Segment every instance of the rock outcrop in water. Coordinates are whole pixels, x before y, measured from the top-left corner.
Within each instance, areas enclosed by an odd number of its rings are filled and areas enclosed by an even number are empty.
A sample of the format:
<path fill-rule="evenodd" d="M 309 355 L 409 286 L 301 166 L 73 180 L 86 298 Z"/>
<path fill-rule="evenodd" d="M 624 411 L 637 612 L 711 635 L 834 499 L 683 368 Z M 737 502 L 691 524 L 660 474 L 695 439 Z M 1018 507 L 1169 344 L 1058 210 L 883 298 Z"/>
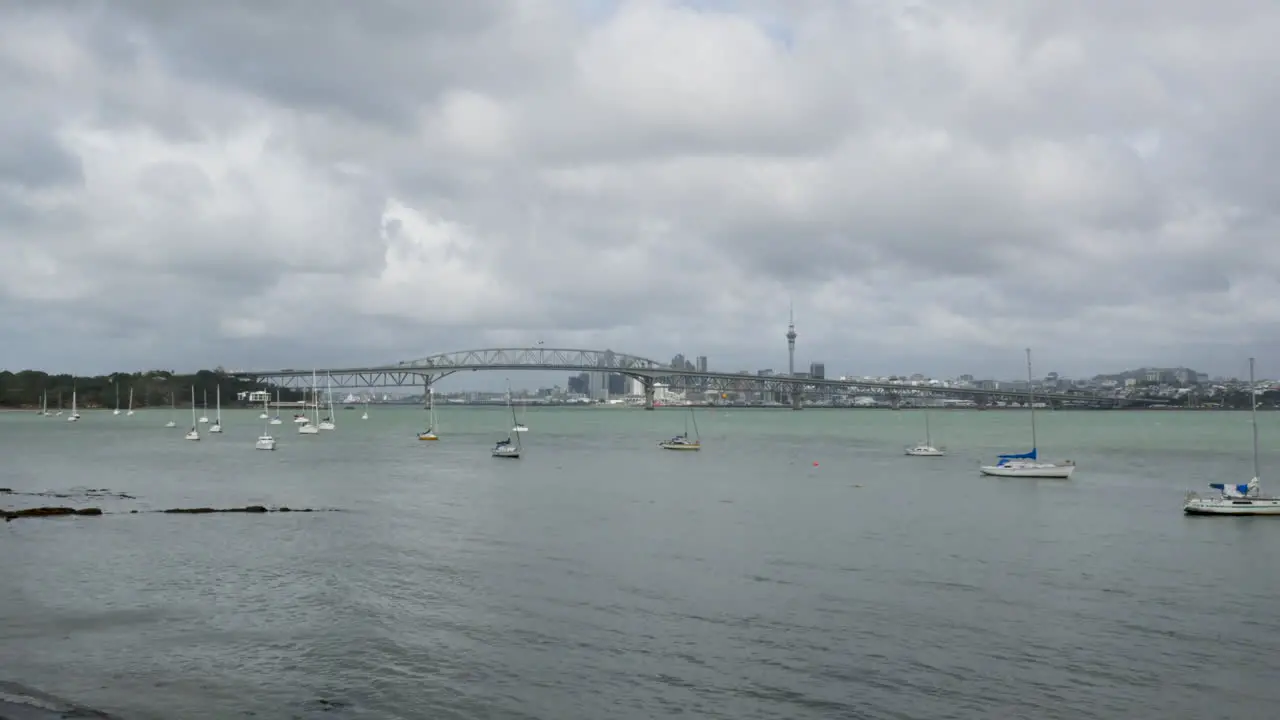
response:
<path fill-rule="evenodd" d="M 251 505 L 242 507 L 220 508 L 203 507 L 195 508 L 174 508 L 162 510 L 145 511 L 131 510 L 127 514 L 159 513 L 166 514 L 194 514 L 239 513 L 257 514 L 261 513 L 320 512 L 336 512 L 336 509 L 291 508 L 287 506 L 272 508 L 260 505 Z M 19 518 L 60 517 L 75 515 L 86 516 L 100 516 L 105 513 L 99 508 L 93 507 L 86 508 L 56 507 L 38 507 L 13 510 L 0 509 L 0 514 L 7 522 Z"/>
<path fill-rule="evenodd" d="M 37 507 L 14 510 L 0 510 L 0 514 L 7 522 L 17 518 L 32 517 L 52 517 L 73 515 L 94 516 L 99 516 L 103 514 L 102 509 L 93 507 L 77 509 L 68 507 Z"/>
<path fill-rule="evenodd" d="M 62 517 L 71 516 L 98 516 L 106 514 L 192 514 L 236 513 L 255 514 L 305 512 L 334 512 L 338 509 L 292 508 L 288 506 L 269 507 L 264 505 L 245 505 L 247 506 L 217 508 L 209 507 L 172 508 L 161 510 L 120 509 L 110 506 L 105 513 L 100 507 L 77 508 L 65 506 L 48 506 L 25 508 L 0 508 L 0 516 L 9 521 L 20 518 Z M 10 488 L 0 488 L 0 495 L 58 498 L 78 498 L 85 501 L 126 499 L 137 500 L 135 496 L 102 488 L 76 488 L 60 491 L 16 491 Z"/>

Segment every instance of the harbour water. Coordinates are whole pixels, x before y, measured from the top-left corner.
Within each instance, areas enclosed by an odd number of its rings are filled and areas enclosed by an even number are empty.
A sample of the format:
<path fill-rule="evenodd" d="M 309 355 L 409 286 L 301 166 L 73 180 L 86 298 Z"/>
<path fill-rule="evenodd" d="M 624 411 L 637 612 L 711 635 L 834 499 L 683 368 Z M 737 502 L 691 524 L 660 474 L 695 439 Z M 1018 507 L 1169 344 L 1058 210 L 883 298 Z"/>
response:
<path fill-rule="evenodd" d="M 224 435 L 183 442 L 186 419 L 167 431 L 168 408 L 126 418 L 91 410 L 77 424 L 27 413 L 0 413 L 0 485 L 21 492 L 56 491 L 71 498 L 0 494 L 0 507 L 59 504 L 103 507 L 104 517 L 22 519 L 0 525 L 0 679 L 132 720 L 156 718 L 734 718 L 1268 718 L 1280 704 L 1273 660 L 1280 655 L 1280 519 L 1183 517 L 1183 493 L 1212 481 L 1244 482 L 1253 474 L 1248 412 L 1042 412 L 1038 417 L 1042 457 L 1077 461 L 1071 481 L 981 477 L 976 465 L 1000 452 L 1024 452 L 1030 440 L 1024 412 L 948 411 L 931 415 L 933 441 L 950 449 L 946 458 L 904 458 L 903 448 L 924 435 L 920 411 L 698 410 L 701 453 L 663 453 L 655 443 L 685 429 L 682 410 L 530 409 L 520 462 L 490 459 L 488 449 L 510 429 L 510 414 L 501 409 L 441 408 L 441 441 L 420 443 L 421 409 L 373 407 L 369 421 L 339 410 L 337 431 L 303 438 L 290 423 L 270 428 L 280 441 L 276 452 L 254 451 L 258 411 L 224 410 Z M 202 515 L 127 514 L 129 510 L 249 504 L 338 509 L 342 512 Z M 1280 489 L 1279 413 L 1260 414 L 1264 489 Z"/>

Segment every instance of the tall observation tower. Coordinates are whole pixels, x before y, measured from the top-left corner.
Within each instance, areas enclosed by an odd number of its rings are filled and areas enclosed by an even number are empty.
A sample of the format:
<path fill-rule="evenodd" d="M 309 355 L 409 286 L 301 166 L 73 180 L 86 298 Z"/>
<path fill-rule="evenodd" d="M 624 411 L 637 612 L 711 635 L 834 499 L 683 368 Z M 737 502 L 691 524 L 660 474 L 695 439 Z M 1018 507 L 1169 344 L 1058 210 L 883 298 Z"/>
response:
<path fill-rule="evenodd" d="M 786 334 L 789 355 L 788 376 L 795 376 L 794 365 L 795 342 L 797 337 L 794 324 L 794 316 L 793 307 L 789 302 L 789 321 L 788 330 Z"/>

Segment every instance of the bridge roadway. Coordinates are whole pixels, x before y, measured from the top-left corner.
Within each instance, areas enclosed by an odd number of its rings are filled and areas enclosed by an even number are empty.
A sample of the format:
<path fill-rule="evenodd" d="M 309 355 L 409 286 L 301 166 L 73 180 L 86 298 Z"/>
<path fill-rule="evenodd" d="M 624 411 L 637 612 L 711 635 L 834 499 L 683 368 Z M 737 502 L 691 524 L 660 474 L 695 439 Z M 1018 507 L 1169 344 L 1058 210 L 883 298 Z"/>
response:
<path fill-rule="evenodd" d="M 463 371 L 552 371 L 617 373 L 638 379 L 645 389 L 646 409 L 652 409 L 655 385 L 664 384 L 676 389 L 722 392 L 781 393 L 790 396 L 794 407 L 798 408 L 803 394 L 824 394 L 841 391 L 888 396 L 896 399 L 907 396 L 952 397 L 975 399 L 981 402 L 994 398 L 1025 400 L 1026 391 L 925 386 L 862 380 L 816 379 L 675 369 L 649 359 L 610 351 L 546 348 L 540 346 L 527 348 L 497 348 L 443 353 L 416 360 L 364 367 L 266 370 L 229 370 L 230 374 L 253 380 L 273 379 L 283 387 L 298 389 L 309 387 L 313 373 L 339 389 L 415 386 L 427 388 L 438 379 Z M 1058 393 L 1036 393 L 1036 401 L 1042 401 L 1112 407 L 1143 401 L 1094 394 Z"/>

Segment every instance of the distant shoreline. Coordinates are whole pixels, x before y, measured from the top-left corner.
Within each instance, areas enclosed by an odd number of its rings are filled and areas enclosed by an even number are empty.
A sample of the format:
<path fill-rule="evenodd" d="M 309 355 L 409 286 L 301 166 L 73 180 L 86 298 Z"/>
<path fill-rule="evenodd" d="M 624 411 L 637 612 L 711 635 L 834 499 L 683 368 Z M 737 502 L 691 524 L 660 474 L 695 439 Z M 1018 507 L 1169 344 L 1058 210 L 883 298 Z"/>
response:
<path fill-rule="evenodd" d="M 1251 408 L 1192 407 L 1134 405 L 1123 407 L 1065 407 L 1056 409 L 1045 407 L 1036 409 L 1052 412 L 1081 411 L 1100 411 L 1199 412 L 1246 412 Z M 728 405 L 657 405 L 654 410 L 684 410 L 690 408 L 705 410 L 757 410 L 792 411 L 788 406 Z M 612 406 L 595 404 L 569 403 L 546 404 L 542 403 L 514 403 L 519 406 L 547 409 L 593 410 L 597 409 L 620 410 L 644 410 L 639 406 Z M 1020 411 L 1028 408 L 1017 406 L 963 407 L 947 406 L 925 407 L 905 406 L 898 411 L 920 410 L 949 411 Z M 838 406 L 804 406 L 802 410 L 832 411 L 863 410 L 892 411 L 896 408 L 884 406 Z M 480 402 L 476 403 L 438 403 L 437 407 L 460 408 L 505 408 L 505 403 Z M 0 413 L 39 413 L 39 406 L 25 407 L 0 407 Z M 404 407 L 426 409 L 418 403 L 381 403 L 368 406 L 373 408 Z M 160 411 L 172 409 L 157 406 L 141 408 L 134 407 L 135 413 L 143 411 Z M 112 410 L 108 407 L 87 407 L 79 410 L 96 412 Z M 256 410 L 258 406 L 230 406 L 228 410 Z M 1273 411 L 1279 408 L 1259 406 L 1258 411 Z M 191 405 L 172 408 L 178 410 L 189 410 Z M 302 409 L 295 407 L 284 407 L 290 410 Z"/>

